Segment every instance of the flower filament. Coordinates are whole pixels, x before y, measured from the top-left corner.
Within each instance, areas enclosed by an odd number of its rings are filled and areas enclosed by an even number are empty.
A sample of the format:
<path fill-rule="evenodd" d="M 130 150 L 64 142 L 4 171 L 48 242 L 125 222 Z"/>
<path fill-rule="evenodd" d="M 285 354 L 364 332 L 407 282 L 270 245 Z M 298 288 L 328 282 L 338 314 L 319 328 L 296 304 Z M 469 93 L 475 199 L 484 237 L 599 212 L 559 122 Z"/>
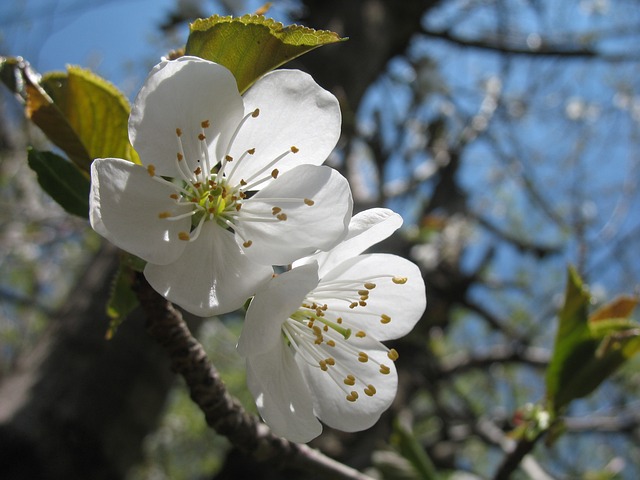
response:
<path fill-rule="evenodd" d="M 189 231 L 178 232 L 178 239 L 185 241 L 196 241 L 205 221 L 215 221 L 218 226 L 231 230 L 241 238 L 245 248 L 250 247 L 254 241 L 243 237 L 236 227 L 241 222 L 275 222 L 286 221 L 288 217 L 283 208 L 288 204 L 313 206 L 314 200 L 307 198 L 302 199 L 296 198 L 269 199 L 270 202 L 278 202 L 273 207 L 270 215 L 246 202 L 252 191 L 265 182 L 278 177 L 279 170 L 274 166 L 286 156 L 299 151 L 298 147 L 293 146 L 267 163 L 247 178 L 233 184 L 229 180 L 242 162 L 250 161 L 250 157 L 257 153 L 255 148 L 247 149 L 235 162 L 229 153 L 243 125 L 251 119 L 259 116 L 260 112 L 257 108 L 244 116 L 237 126 L 228 143 L 225 155 L 219 160 L 210 158 L 207 140 L 207 130 L 212 126 L 209 120 L 201 121 L 196 144 L 193 138 L 186 140 L 198 147 L 198 158 L 187 158 L 183 143 L 186 133 L 180 128 L 175 129 L 177 147 L 175 157 L 175 170 L 179 176 L 172 178 L 157 175 L 155 165 L 148 165 L 147 170 L 152 179 L 172 188 L 173 192 L 169 196 L 174 201 L 177 208 L 175 212 L 164 211 L 158 212 L 158 219 L 173 221 L 191 217 L 191 226 Z M 235 164 L 229 173 L 226 172 L 230 163 Z"/>
<path fill-rule="evenodd" d="M 369 296 L 381 280 L 392 278 L 393 283 L 400 285 L 406 283 L 406 279 L 398 283 L 393 275 L 384 275 L 373 278 L 322 282 L 307 295 L 300 308 L 285 321 L 282 327 L 282 334 L 287 345 L 307 364 L 328 374 L 338 388 L 344 392 L 346 401 L 354 402 L 361 398 L 361 393 L 370 398 L 377 393 L 374 381 L 370 381 L 369 375 L 390 375 L 391 369 L 388 364 L 379 362 L 357 344 L 358 340 L 368 337 L 366 331 L 356 327 L 349 319 L 356 312 L 350 306 L 354 304 L 366 308 Z M 378 321 L 383 325 L 390 323 L 391 317 L 384 313 L 370 312 L 371 308 L 360 311 L 357 315 L 366 314 L 368 318 L 364 321 Z M 389 360 L 393 362 L 399 357 L 396 349 L 390 349 L 369 336 L 367 345 L 386 352 Z M 352 365 L 364 365 L 366 369 L 358 368 L 358 375 Z M 364 370 L 367 378 L 362 378 Z M 348 305 L 340 308 L 341 303 Z M 357 325 L 363 326 L 360 320 Z"/>

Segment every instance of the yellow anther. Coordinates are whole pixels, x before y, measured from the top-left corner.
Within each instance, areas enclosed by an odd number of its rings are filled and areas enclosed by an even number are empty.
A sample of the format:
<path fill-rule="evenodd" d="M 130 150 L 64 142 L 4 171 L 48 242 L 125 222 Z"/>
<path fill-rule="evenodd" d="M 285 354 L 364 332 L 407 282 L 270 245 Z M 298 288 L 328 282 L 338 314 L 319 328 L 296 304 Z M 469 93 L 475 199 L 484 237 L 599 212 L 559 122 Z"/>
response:
<path fill-rule="evenodd" d="M 359 331 L 354 335 L 359 338 L 363 338 L 366 337 L 366 332 L 365 332 L 361 330 L 362 331 Z"/>
<path fill-rule="evenodd" d="M 334 340 L 329 340 L 326 342 L 327 346 L 334 347 L 335 347 L 336 344 Z"/>
<path fill-rule="evenodd" d="M 189 241 L 190 240 L 190 236 L 189 233 L 182 231 L 178 233 L 178 238 L 181 240 L 185 241 Z"/>
<path fill-rule="evenodd" d="M 201 127 L 204 128 L 209 128 L 210 124 L 209 120 L 205 120 L 201 122 Z"/>
<path fill-rule="evenodd" d="M 401 285 L 406 283 L 408 279 L 405 277 L 394 276 L 392 280 L 393 282 L 393 283 Z"/>
<path fill-rule="evenodd" d="M 319 363 L 321 370 L 326 371 L 328 370 L 327 363 L 325 360 L 320 360 Z"/>
<path fill-rule="evenodd" d="M 201 132 L 198 136 L 198 138 L 200 141 L 204 141 L 206 138 L 206 136 L 202 133 Z"/>
<path fill-rule="evenodd" d="M 201 166 L 200 168 L 199 166 L 194 170 L 194 174 L 196 175 L 200 175 L 202 172 Z"/>
<path fill-rule="evenodd" d="M 369 291 L 367 290 L 358 290 L 357 294 L 363 297 L 368 297 L 369 295 Z"/>
<path fill-rule="evenodd" d="M 184 157 L 181 153 L 177 153 L 177 159 L 178 161 L 182 161 L 184 158 Z"/>
<path fill-rule="evenodd" d="M 179 137 L 183 136 L 182 135 L 182 130 L 180 128 L 176 128 L 176 135 Z"/>
<path fill-rule="evenodd" d="M 383 364 L 380 364 L 380 368 L 379 370 L 381 374 L 385 374 L 385 375 L 390 373 L 390 368 L 387 366 Z"/>
<path fill-rule="evenodd" d="M 252 149 L 247 150 L 247 153 L 251 155 L 255 154 L 256 149 L 254 148 L 250 148 Z"/>
<path fill-rule="evenodd" d="M 343 381 L 346 385 L 352 386 L 355 385 L 355 377 L 352 375 L 350 374 L 349 373 Z"/>
<path fill-rule="evenodd" d="M 373 385 L 369 384 L 364 390 L 364 393 L 369 396 L 371 397 L 372 396 L 376 393 L 376 389 Z"/>
<path fill-rule="evenodd" d="M 279 171 L 278 169 L 274 169 L 273 171 L 272 169 L 271 175 L 274 179 L 278 177 Z"/>
<path fill-rule="evenodd" d="M 247 184 L 247 182 L 243 179 L 240 180 L 240 185 L 242 186 L 246 186 Z"/>
<path fill-rule="evenodd" d="M 365 306 L 368 304 L 363 300 L 360 300 L 358 303 L 359 305 L 364 307 Z"/>
<path fill-rule="evenodd" d="M 243 245 L 246 248 L 250 247 L 252 245 L 252 241 L 250 240 L 248 240 L 244 242 Z"/>
<path fill-rule="evenodd" d="M 170 194 L 169 197 L 175 200 L 179 200 L 180 197 L 179 196 L 177 193 L 172 193 L 174 194 Z"/>
<path fill-rule="evenodd" d="M 305 197 L 304 202 L 305 204 L 309 206 L 313 206 L 315 202 L 313 200 L 306 198 Z"/>
<path fill-rule="evenodd" d="M 229 156 L 231 155 L 226 155 L 225 157 L 225 161 L 229 162 L 233 161 L 233 157 Z"/>
<path fill-rule="evenodd" d="M 352 309 L 358 306 L 358 302 L 352 302 L 349 306 L 350 309 Z"/>
<path fill-rule="evenodd" d="M 315 334 L 321 336 L 322 332 L 320 327 L 313 325 L 313 327 L 312 328 Z"/>
<path fill-rule="evenodd" d="M 359 352 L 358 356 L 358 360 L 362 363 L 366 363 L 369 359 L 368 355 L 364 352 Z"/>
<path fill-rule="evenodd" d="M 155 176 L 155 166 L 151 164 L 147 166 L 147 170 L 148 174 L 152 177 Z"/>
<path fill-rule="evenodd" d="M 356 391 L 352 391 L 349 395 L 346 396 L 346 399 L 351 402 L 355 402 L 358 398 L 358 394 Z"/>
<path fill-rule="evenodd" d="M 394 349 L 392 347 L 387 354 L 388 358 L 392 360 L 392 361 L 396 361 L 399 357 L 399 356 L 398 352 Z"/>
<path fill-rule="evenodd" d="M 281 213 L 277 215 L 276 214 L 276 218 L 281 221 L 286 221 L 287 219 L 287 215 L 285 213 Z"/>
<path fill-rule="evenodd" d="M 326 311 L 328 309 L 328 305 L 327 304 L 323 304 L 321 308 L 322 311 Z"/>
<path fill-rule="evenodd" d="M 328 332 L 329 328 L 329 326 L 328 325 L 324 325 L 323 330 L 324 332 Z"/>
<path fill-rule="evenodd" d="M 242 204 L 239 204 L 239 203 L 235 205 L 235 207 L 236 211 L 240 211 L 240 210 L 242 206 Z"/>
<path fill-rule="evenodd" d="M 197 190 L 198 189 L 202 186 L 202 183 L 201 182 L 197 182 L 193 184 L 193 188 L 194 186 Z"/>
<path fill-rule="evenodd" d="M 376 286 L 376 284 L 371 282 L 366 282 L 364 285 L 366 289 L 371 290 L 375 288 Z"/>
<path fill-rule="evenodd" d="M 343 320 L 341 317 L 338 317 L 336 320 L 336 321 L 338 324 L 342 324 Z"/>
<path fill-rule="evenodd" d="M 273 207 L 272 210 L 272 215 L 276 215 L 280 213 L 283 210 L 279 207 Z"/>
<path fill-rule="evenodd" d="M 158 218 L 163 219 L 169 218 L 171 215 L 171 213 L 166 211 L 162 212 L 161 211 L 158 215 Z"/>
<path fill-rule="evenodd" d="M 334 366 L 336 362 L 334 358 L 333 357 L 329 357 L 325 359 L 326 363 L 331 366 Z"/>
<path fill-rule="evenodd" d="M 383 324 L 387 324 L 391 321 L 391 317 L 385 314 L 382 314 L 381 317 L 380 322 Z"/>
<path fill-rule="evenodd" d="M 254 118 L 258 117 L 260 113 L 260 112 L 259 108 L 257 108 L 252 112 L 251 116 Z"/>
<path fill-rule="evenodd" d="M 292 154 L 293 152 L 294 154 L 299 152 L 299 149 L 295 146 L 291 146 L 290 150 L 291 150 Z"/>

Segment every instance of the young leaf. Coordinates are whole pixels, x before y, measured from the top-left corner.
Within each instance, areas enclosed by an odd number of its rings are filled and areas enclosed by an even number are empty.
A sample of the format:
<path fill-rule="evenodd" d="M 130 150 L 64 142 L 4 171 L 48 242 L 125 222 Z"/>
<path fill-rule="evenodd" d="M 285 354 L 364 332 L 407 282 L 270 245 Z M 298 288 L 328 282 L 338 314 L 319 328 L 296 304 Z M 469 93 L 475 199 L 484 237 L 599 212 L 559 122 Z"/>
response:
<path fill-rule="evenodd" d="M 25 116 L 32 121 L 46 134 L 50 141 L 63 151 L 78 167 L 88 172 L 91 161 L 96 158 L 105 157 L 116 157 L 128 159 L 139 163 L 137 155 L 129 143 L 127 125 L 130 108 L 125 97 L 110 83 L 86 70 L 70 66 L 67 73 L 50 73 L 41 78 L 30 66 L 28 62 L 20 58 L 10 58 L 0 57 L 0 78 L 5 85 L 25 103 Z"/>
<path fill-rule="evenodd" d="M 546 373 L 547 396 L 550 403 L 550 411 L 555 412 L 571 400 L 567 395 L 566 388 L 572 379 L 593 354 L 595 341 L 591 337 L 587 324 L 587 315 L 590 296 L 584 287 L 578 273 L 571 267 L 568 271 L 568 277 L 564 305 L 559 314 L 559 323 L 552 357 Z"/>
<path fill-rule="evenodd" d="M 65 159 L 51 152 L 42 152 L 29 148 L 28 153 L 28 163 L 31 169 L 36 172 L 38 181 L 42 189 L 46 192 L 69 213 L 88 219 L 90 183 L 89 178 L 79 170 L 76 166 Z"/>
<path fill-rule="evenodd" d="M 606 305 L 588 317 L 589 296 L 575 270 L 570 269 L 564 308 L 559 313 L 559 324 L 552 359 L 547 370 L 547 394 L 550 411 L 556 414 L 573 400 L 590 394 L 619 367 L 630 358 L 640 351 L 640 325 L 629 319 L 637 301 L 628 297 L 618 299 Z"/>
<path fill-rule="evenodd" d="M 88 162 L 83 161 L 81 166 L 87 170 L 91 161 L 96 158 L 114 157 L 126 159 L 139 163 L 137 156 L 128 139 L 128 119 L 130 108 L 127 99 L 110 83 L 89 71 L 78 67 L 69 66 L 67 73 L 53 73 L 45 75 L 41 81 L 41 85 L 53 101 L 56 108 L 73 130 L 77 137 L 88 153 Z"/>
<path fill-rule="evenodd" d="M 240 93 L 246 91 L 256 80 L 269 71 L 278 67 L 295 58 L 320 46 L 343 41 L 335 32 L 316 30 L 298 25 L 284 26 L 278 22 L 260 15 L 245 15 L 241 17 L 221 16 L 215 15 L 209 18 L 196 20 L 191 26 L 185 53 L 218 63 L 229 69 L 235 75 Z"/>

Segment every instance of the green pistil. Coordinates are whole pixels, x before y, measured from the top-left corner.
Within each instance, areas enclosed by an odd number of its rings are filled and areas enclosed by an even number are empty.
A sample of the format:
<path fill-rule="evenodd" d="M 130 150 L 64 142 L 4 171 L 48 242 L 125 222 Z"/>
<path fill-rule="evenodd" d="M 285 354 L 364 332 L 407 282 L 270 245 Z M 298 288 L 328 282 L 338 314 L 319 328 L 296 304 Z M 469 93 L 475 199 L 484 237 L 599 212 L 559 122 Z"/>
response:
<path fill-rule="evenodd" d="M 341 334 L 346 341 L 351 335 L 351 329 L 343 327 L 337 323 L 330 320 L 323 316 L 318 315 L 315 310 L 307 309 L 305 310 L 299 310 L 290 316 L 292 319 L 300 322 L 305 323 L 309 321 L 319 322 L 327 326 L 337 332 Z"/>

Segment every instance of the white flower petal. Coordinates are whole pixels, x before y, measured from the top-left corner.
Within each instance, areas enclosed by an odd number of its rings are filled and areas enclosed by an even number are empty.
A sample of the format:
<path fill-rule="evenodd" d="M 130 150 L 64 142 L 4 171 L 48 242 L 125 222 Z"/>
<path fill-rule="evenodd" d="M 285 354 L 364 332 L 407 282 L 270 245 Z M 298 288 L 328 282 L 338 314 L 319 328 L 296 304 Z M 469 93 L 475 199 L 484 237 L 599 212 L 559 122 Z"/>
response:
<path fill-rule="evenodd" d="M 388 358 L 386 349 L 381 345 L 368 339 L 360 339 L 352 336 L 347 342 L 351 343 L 368 355 L 368 361 L 364 363 L 358 360 L 358 356 L 343 349 L 336 347 L 327 350 L 335 361 L 335 365 L 328 367 L 327 371 L 309 365 L 301 361 L 297 361 L 311 390 L 315 414 L 327 425 L 340 430 L 349 432 L 365 430 L 376 423 L 380 416 L 393 402 L 397 388 L 397 373 L 393 362 Z M 349 373 L 357 379 L 355 386 L 346 386 L 342 380 Z M 370 396 L 364 391 L 370 385 L 375 387 L 375 394 Z M 347 397 L 354 390 L 358 396 L 356 401 L 349 401 Z M 380 373 L 380 364 L 386 365 L 389 369 L 387 374 Z"/>
<path fill-rule="evenodd" d="M 155 67 L 149 75 L 133 104 L 129 122 L 129 136 L 144 165 L 155 165 L 158 175 L 179 177 L 176 165 L 176 156 L 179 151 L 176 129 L 180 128 L 183 133 L 181 138 L 190 172 L 194 170 L 202 157 L 201 146 L 198 136 L 202 132 L 201 122 L 208 120 L 211 125 L 204 131 L 212 153 L 218 143 L 226 147 L 243 114 L 243 103 L 234 77 L 225 67 L 199 58 L 184 56 L 176 60 L 164 61 Z M 212 158 L 212 167 L 216 161 Z"/>
<path fill-rule="evenodd" d="M 345 325 L 355 331 L 363 331 L 369 336 L 381 341 L 399 338 L 409 333 L 422 316 L 426 307 L 425 284 L 419 268 L 412 262 L 401 257 L 389 254 L 364 254 L 345 261 L 322 278 L 320 285 L 328 285 L 356 279 L 369 279 L 377 286 L 370 290 L 366 305 L 350 308 L 343 299 L 322 299 L 328 305 L 327 315 L 342 316 Z M 405 283 L 395 283 L 389 275 L 407 279 Z"/>
<path fill-rule="evenodd" d="M 185 246 L 182 242 L 178 241 L 178 231 L 189 230 L 191 218 L 172 221 L 159 218 L 160 212 L 168 212 L 172 215 L 188 212 L 190 207 L 176 205 L 169 195 L 175 192 L 170 186 L 154 181 L 144 167 L 120 159 L 97 159 L 91 165 L 90 222 L 94 229 L 117 246 L 151 263 L 164 264 L 171 263 L 181 255 Z"/>
<path fill-rule="evenodd" d="M 244 356 L 254 356 L 266 352 L 282 341 L 281 327 L 284 321 L 300 307 L 306 295 L 318 285 L 317 265 L 311 264 L 281 274 L 265 283 L 257 292 L 247 311 L 243 328 L 237 347 L 239 353 Z"/>
<path fill-rule="evenodd" d="M 240 130 L 231 150 L 231 156 L 237 159 L 247 150 L 255 148 L 255 154 L 247 158 L 238 165 L 231 179 L 232 183 L 237 183 L 242 179 L 246 180 L 269 164 L 272 160 L 296 146 L 298 153 L 290 153 L 276 164 L 281 174 L 300 164 L 320 165 L 326 160 L 338 141 L 341 129 L 341 115 L 337 98 L 322 88 L 306 73 L 296 70 L 276 70 L 265 75 L 252 86 L 244 96 L 245 114 L 259 108 L 259 115 L 255 118 L 250 118 Z M 267 178 L 273 167 L 265 171 Z"/>
<path fill-rule="evenodd" d="M 194 242 L 186 242 L 186 247 L 181 257 L 171 264 L 162 266 L 147 264 L 144 274 L 150 285 L 164 297 L 196 315 L 207 316 L 229 312 L 240 308 L 249 297 L 254 294 L 260 284 L 270 278 L 273 272 L 271 268 L 253 263 L 241 251 L 231 233 L 221 228 L 212 222 L 207 221 L 203 225 L 199 236 Z"/>
<path fill-rule="evenodd" d="M 334 246 L 344 237 L 352 210 L 352 198 L 347 180 L 335 170 L 324 166 L 302 165 L 278 177 L 278 179 L 245 202 L 238 218 L 237 230 L 243 240 L 251 240 L 252 245 L 244 250 L 254 261 L 271 265 L 286 265 L 294 260 L 317 250 L 326 250 Z M 276 220 L 282 213 L 286 216 L 284 221 Z M 312 205 L 305 204 L 304 199 L 312 200 Z M 265 219 L 268 221 L 250 221 L 255 218 Z M 275 214 L 274 208 L 282 209 Z"/>
<path fill-rule="evenodd" d="M 262 417 L 276 435 L 284 437 L 291 441 L 301 443 L 308 442 L 322 433 L 322 426 L 313 412 L 311 396 L 292 354 L 285 345 L 283 341 L 279 341 L 268 353 L 247 358 L 247 380 L 248 386 L 254 397 L 259 411 Z"/>
<path fill-rule="evenodd" d="M 295 262 L 294 266 L 316 261 L 318 262 L 320 275 L 322 277 L 333 268 L 345 260 L 356 256 L 375 244 L 387 238 L 402 225 L 402 217 L 390 209 L 380 208 L 372 208 L 354 215 L 349 224 L 349 230 L 344 241 L 339 244 L 328 252 L 320 252 Z"/>

